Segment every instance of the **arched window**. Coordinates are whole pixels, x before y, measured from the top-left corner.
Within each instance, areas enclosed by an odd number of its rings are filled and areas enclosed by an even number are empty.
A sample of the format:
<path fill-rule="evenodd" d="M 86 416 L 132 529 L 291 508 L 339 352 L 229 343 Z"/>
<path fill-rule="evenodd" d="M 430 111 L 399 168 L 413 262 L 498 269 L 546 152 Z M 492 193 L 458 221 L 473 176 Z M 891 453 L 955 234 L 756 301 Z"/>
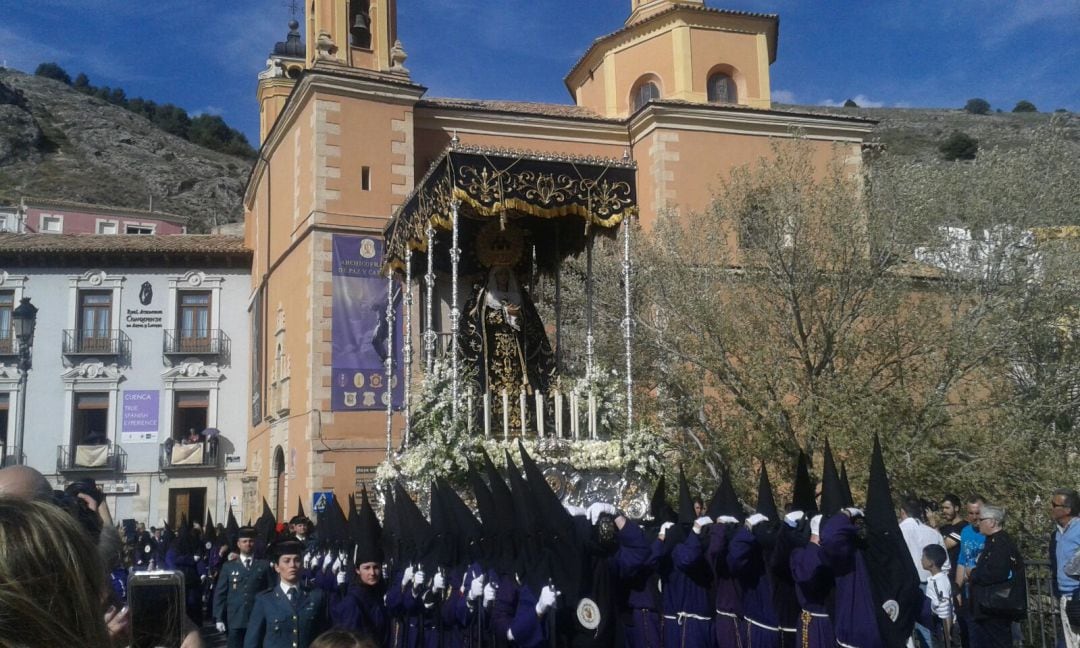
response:
<path fill-rule="evenodd" d="M 736 84 L 733 78 L 729 75 L 718 71 L 709 77 L 707 87 L 708 97 L 708 101 L 712 103 L 737 103 L 738 101 Z"/>
<path fill-rule="evenodd" d="M 644 81 L 638 85 L 632 96 L 633 112 L 638 110 L 652 100 L 660 99 L 661 95 L 660 90 L 656 83 L 652 81 Z"/>

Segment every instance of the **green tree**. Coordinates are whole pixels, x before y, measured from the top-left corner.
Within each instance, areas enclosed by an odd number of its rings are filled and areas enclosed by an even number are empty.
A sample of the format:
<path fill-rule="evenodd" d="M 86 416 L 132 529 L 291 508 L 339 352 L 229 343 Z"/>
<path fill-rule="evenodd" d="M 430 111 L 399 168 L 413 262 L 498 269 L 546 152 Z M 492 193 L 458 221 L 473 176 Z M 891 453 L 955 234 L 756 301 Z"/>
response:
<path fill-rule="evenodd" d="M 943 159 L 947 161 L 962 160 L 974 160 L 978 152 L 979 146 L 978 140 L 962 132 L 957 131 L 952 134 L 938 147 Z"/>
<path fill-rule="evenodd" d="M 81 91 L 87 91 L 91 87 L 90 85 L 88 76 L 84 73 L 80 72 L 76 77 L 74 81 L 73 87 Z"/>
<path fill-rule="evenodd" d="M 991 108 L 990 104 L 985 99 L 979 98 L 972 98 L 967 101 L 964 107 L 964 110 L 969 113 L 979 115 L 984 115 L 989 113 Z"/>
<path fill-rule="evenodd" d="M 184 139 L 188 138 L 191 120 L 186 111 L 172 104 L 163 104 L 158 106 L 154 114 L 153 123 L 163 130 Z"/>
<path fill-rule="evenodd" d="M 39 64 L 35 70 L 34 75 L 56 80 L 64 83 L 68 85 L 72 85 L 72 80 L 66 71 L 56 63 L 52 62 Z"/>
<path fill-rule="evenodd" d="M 1011 112 L 1018 113 L 1031 113 L 1038 112 L 1037 108 L 1032 102 L 1025 100 L 1020 100 L 1015 106 Z"/>

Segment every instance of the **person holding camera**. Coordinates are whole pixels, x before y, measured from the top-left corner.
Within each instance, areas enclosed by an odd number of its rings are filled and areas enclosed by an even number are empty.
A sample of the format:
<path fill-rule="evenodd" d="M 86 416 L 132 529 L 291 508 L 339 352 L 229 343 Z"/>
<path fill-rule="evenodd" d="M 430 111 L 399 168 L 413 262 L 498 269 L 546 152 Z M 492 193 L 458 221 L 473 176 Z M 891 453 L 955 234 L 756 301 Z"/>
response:
<path fill-rule="evenodd" d="M 237 544 L 239 555 L 236 559 L 228 561 L 221 569 L 214 592 L 213 611 L 218 631 L 227 634 L 229 648 L 243 648 L 250 616 L 258 593 L 269 588 L 273 581 L 270 562 L 254 557 L 255 542 L 257 533 L 253 527 L 243 527 L 239 529 Z"/>
<path fill-rule="evenodd" d="M 1061 648 L 1080 648 L 1080 495 L 1074 490 L 1062 488 L 1054 491 L 1051 500 L 1051 517 L 1056 527 L 1051 537 L 1050 553 L 1053 592 L 1060 602 L 1061 618 L 1061 639 L 1057 645 Z"/>

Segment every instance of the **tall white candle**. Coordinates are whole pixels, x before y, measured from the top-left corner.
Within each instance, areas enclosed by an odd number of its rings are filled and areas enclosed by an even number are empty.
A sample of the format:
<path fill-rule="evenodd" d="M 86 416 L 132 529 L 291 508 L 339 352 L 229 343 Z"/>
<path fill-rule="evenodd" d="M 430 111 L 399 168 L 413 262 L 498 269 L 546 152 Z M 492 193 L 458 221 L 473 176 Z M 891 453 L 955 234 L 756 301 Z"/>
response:
<path fill-rule="evenodd" d="M 563 397 L 561 392 L 557 388 L 554 393 L 555 436 L 559 439 L 563 438 L 563 418 L 562 413 Z"/>
<path fill-rule="evenodd" d="M 491 438 L 491 399 L 489 391 L 485 390 L 483 398 L 483 408 L 484 434 L 485 438 Z"/>
<path fill-rule="evenodd" d="M 503 433 L 504 441 L 507 441 L 509 437 L 509 430 L 510 426 L 509 421 L 509 397 L 507 389 L 504 387 L 502 391 L 503 419 Z"/>
<path fill-rule="evenodd" d="M 536 409 L 536 418 L 538 438 L 544 438 L 544 424 L 545 420 L 544 405 L 544 396 L 541 390 L 537 389 L 535 393 Z"/>
<path fill-rule="evenodd" d="M 579 423 L 578 419 L 579 413 L 579 409 L 578 392 L 574 389 L 570 394 L 571 433 L 575 441 L 579 441 Z"/>
<path fill-rule="evenodd" d="M 524 437 L 527 435 L 527 409 L 528 405 L 527 400 L 527 396 L 524 385 L 520 392 L 520 396 L 519 401 L 520 405 L 521 425 L 521 436 Z"/>
<path fill-rule="evenodd" d="M 597 411 L 595 393 L 590 391 L 588 399 L 588 416 L 589 438 L 595 440 L 597 437 L 597 422 L 596 418 Z"/>
<path fill-rule="evenodd" d="M 470 391 L 467 397 L 467 421 L 466 428 L 468 433 L 472 433 L 473 420 L 474 418 L 473 413 L 474 401 L 472 392 Z"/>

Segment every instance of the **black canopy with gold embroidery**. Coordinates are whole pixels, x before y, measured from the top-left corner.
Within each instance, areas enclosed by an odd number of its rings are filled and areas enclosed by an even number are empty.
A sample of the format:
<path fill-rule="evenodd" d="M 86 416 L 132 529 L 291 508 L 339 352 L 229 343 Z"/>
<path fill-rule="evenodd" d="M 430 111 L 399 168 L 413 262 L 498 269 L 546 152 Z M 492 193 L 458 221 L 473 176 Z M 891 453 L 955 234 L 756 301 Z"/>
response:
<path fill-rule="evenodd" d="M 437 238 L 451 230 L 451 202 L 459 201 L 459 229 L 467 272 L 471 262 L 467 244 L 491 219 L 501 219 L 523 229 L 536 248 L 540 268 L 549 267 L 561 257 L 579 252 L 584 247 L 587 231 L 594 227 L 601 231 L 614 229 L 629 215 L 636 213 L 636 164 L 631 160 L 617 160 L 587 157 L 573 157 L 453 144 L 444 152 L 421 181 L 408 200 L 396 213 L 385 232 L 386 248 L 385 262 L 392 268 L 402 268 L 408 248 L 422 253 L 428 250 L 427 229 L 429 223 L 435 228 Z"/>

